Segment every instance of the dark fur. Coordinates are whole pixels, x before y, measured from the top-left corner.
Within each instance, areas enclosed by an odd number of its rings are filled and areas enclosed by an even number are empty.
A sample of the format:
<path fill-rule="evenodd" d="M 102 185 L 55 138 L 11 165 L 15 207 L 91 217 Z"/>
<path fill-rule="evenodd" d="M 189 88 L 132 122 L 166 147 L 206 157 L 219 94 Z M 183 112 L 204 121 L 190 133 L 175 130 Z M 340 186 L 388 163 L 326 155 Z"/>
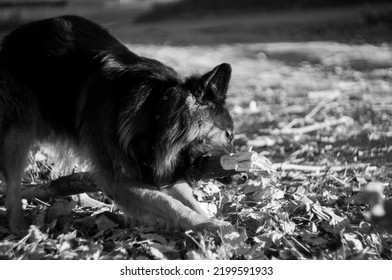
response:
<path fill-rule="evenodd" d="M 28 151 L 36 141 L 69 140 L 85 155 L 91 159 L 97 175 L 97 180 L 107 195 L 129 214 L 139 218 L 145 214 L 158 215 L 185 228 L 204 224 L 215 226 L 216 222 L 209 220 L 191 203 L 187 205 L 188 195 L 178 195 L 181 190 L 169 196 L 151 187 L 184 180 L 196 159 L 207 154 L 221 154 L 231 150 L 233 123 L 224 104 L 231 72 L 229 64 L 222 64 L 205 75 L 182 78 L 172 69 L 157 61 L 134 54 L 97 24 L 77 16 L 64 16 L 36 22 L 20 27 L 4 38 L 0 51 L 0 169 L 4 172 L 7 183 L 7 205 L 11 226 L 15 230 L 20 229 L 21 218 L 19 186 Z M 191 221 L 182 212 L 193 211 Z M 183 209 L 183 203 L 193 209 Z"/>

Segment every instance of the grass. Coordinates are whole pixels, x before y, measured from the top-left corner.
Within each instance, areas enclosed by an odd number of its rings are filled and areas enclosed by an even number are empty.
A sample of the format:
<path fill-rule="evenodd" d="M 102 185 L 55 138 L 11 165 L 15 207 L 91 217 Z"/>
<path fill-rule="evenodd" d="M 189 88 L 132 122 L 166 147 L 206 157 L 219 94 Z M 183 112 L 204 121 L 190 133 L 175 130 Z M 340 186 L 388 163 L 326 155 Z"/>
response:
<path fill-rule="evenodd" d="M 233 73 L 228 104 L 235 121 L 237 135 L 235 141 L 239 149 L 251 146 L 275 163 L 292 164 L 289 169 L 279 169 L 274 176 L 264 178 L 254 173 L 246 185 L 224 187 L 215 182 L 204 182 L 203 188 L 195 190 L 195 194 L 209 212 L 238 226 L 234 229 L 224 229 L 219 235 L 172 232 L 153 226 L 140 223 L 131 228 L 126 226 L 120 215 L 111 212 L 82 207 L 73 208 L 74 202 L 68 199 L 53 202 L 25 201 L 25 211 L 35 225 L 25 239 L 19 240 L 9 232 L 5 220 L 4 203 L 0 209 L 0 258 L 20 259 L 245 259 L 392 259 L 392 236 L 383 229 L 383 221 L 374 214 L 373 206 L 380 203 L 382 197 L 392 197 L 392 48 L 388 45 L 358 45 L 321 42 L 292 42 L 288 43 L 250 43 L 201 46 L 181 46 L 136 44 L 128 46 L 136 53 L 161 60 L 184 74 L 194 71 L 205 72 L 221 62 L 232 63 Z M 35 155 L 25 180 L 43 181 L 50 177 L 52 165 L 43 152 Z M 341 123 L 321 128 L 320 124 L 344 118 Z M 313 125 L 320 128 L 302 134 L 299 129 Z M 327 169 L 317 171 L 309 167 L 327 167 Z"/>

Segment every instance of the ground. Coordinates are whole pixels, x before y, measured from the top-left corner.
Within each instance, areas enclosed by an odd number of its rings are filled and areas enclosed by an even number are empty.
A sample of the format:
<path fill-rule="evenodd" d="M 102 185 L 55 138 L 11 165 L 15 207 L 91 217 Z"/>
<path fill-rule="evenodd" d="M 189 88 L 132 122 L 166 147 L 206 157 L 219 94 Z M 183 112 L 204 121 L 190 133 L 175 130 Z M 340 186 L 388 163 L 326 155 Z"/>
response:
<path fill-rule="evenodd" d="M 235 225 L 218 233 L 173 232 L 153 225 L 138 223 L 131 227 L 125 222 L 121 214 L 112 209 L 100 210 L 78 206 L 77 201 L 67 198 L 53 202 L 24 201 L 25 212 L 33 224 L 28 235 L 22 240 L 10 233 L 6 224 L 4 202 L 0 200 L 0 257 L 6 259 L 392 259 L 392 236 L 384 230 L 390 228 L 392 219 L 386 220 L 381 217 L 391 215 L 387 202 L 383 208 L 383 199 L 392 197 L 392 47 L 388 44 L 369 43 L 361 44 L 324 41 L 294 41 L 257 43 L 239 40 L 237 44 L 226 38 L 219 45 L 202 42 L 196 45 L 128 44 L 129 48 L 139 54 L 161 60 L 181 73 L 204 72 L 223 62 L 230 63 L 234 69 L 227 102 L 235 122 L 235 143 L 239 149 L 253 149 L 270 159 L 278 171 L 270 175 L 251 174 L 249 182 L 241 186 L 223 186 L 214 181 L 206 182 L 193 193 L 211 214 Z M 60 175 L 62 171 L 51 163 L 46 152 L 39 151 L 33 156 L 25 177 L 25 183 L 38 183 Z M 122 41 L 131 42 L 123 36 Z M 116 32 L 122 34 L 121 27 Z"/>

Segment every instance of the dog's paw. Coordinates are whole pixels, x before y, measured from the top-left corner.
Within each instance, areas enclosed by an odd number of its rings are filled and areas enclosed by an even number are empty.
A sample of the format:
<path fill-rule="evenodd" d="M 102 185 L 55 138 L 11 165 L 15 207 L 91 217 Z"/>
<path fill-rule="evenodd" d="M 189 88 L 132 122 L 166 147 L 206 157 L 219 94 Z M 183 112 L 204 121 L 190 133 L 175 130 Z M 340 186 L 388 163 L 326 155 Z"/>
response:
<path fill-rule="evenodd" d="M 192 230 L 198 232 L 204 231 L 217 232 L 223 227 L 230 225 L 230 223 L 216 219 L 212 219 L 205 216 L 194 213 L 195 214 L 184 217 L 180 220 L 180 227 L 184 230 Z"/>
<path fill-rule="evenodd" d="M 210 220 L 204 223 L 200 224 L 197 225 L 192 228 L 193 231 L 198 231 L 196 232 L 203 231 L 217 232 L 219 231 L 223 228 L 229 226 L 231 226 L 231 224 L 227 222 L 215 219 L 210 219 Z"/>

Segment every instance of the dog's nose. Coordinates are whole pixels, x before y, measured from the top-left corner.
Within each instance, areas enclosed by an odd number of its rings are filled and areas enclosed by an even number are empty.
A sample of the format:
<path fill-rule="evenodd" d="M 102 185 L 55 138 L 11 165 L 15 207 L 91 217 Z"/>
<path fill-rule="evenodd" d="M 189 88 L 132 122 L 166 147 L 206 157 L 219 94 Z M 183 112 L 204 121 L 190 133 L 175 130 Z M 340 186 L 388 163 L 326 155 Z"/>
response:
<path fill-rule="evenodd" d="M 236 185 L 240 185 L 244 184 L 248 181 L 248 177 L 247 173 L 239 173 L 231 176 L 232 180 Z"/>
<path fill-rule="evenodd" d="M 240 177 L 238 181 L 239 184 L 243 184 L 247 182 L 248 180 L 248 174 L 246 173 L 242 173 L 241 172 Z"/>

